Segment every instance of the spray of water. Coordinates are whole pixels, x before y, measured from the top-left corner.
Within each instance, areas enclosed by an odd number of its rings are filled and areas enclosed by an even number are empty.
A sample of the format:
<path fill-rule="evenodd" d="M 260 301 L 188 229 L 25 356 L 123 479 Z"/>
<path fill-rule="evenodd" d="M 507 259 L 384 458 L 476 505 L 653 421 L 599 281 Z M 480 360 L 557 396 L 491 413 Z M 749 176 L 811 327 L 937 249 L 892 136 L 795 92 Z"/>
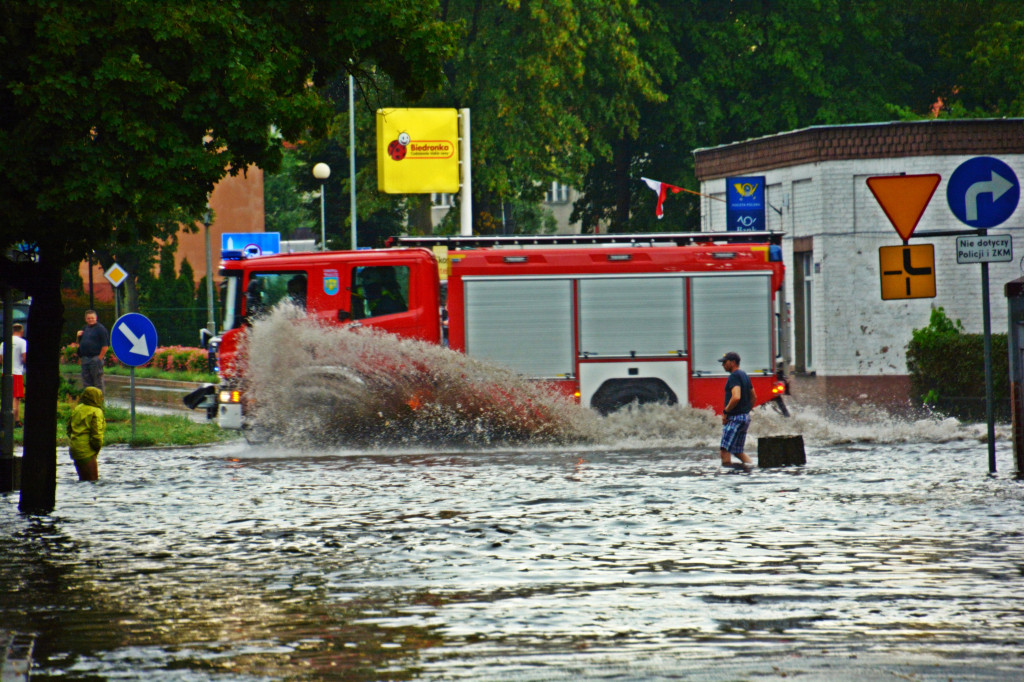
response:
<path fill-rule="evenodd" d="M 537 446 L 580 444 L 601 448 L 658 447 L 717 449 L 721 431 L 721 419 L 712 412 L 679 405 L 636 405 L 603 418 L 540 384 L 523 378 L 506 369 L 437 346 L 357 327 L 347 328 L 322 323 L 285 304 L 252 326 L 243 345 L 246 390 L 252 401 L 251 420 L 266 436 L 298 448 L 344 446 L 379 447 L 437 445 L 448 447 L 511 444 Z M 793 417 L 785 417 L 768 407 L 754 411 L 747 452 L 755 452 L 758 437 L 800 434 L 808 444 L 935 442 L 985 438 L 985 425 L 968 425 L 951 418 L 929 417 L 908 420 L 871 406 L 851 405 L 841 410 L 788 400 Z M 1007 427 L 1001 426 L 996 434 L 1005 438 Z"/>
<path fill-rule="evenodd" d="M 368 328 L 323 324 L 291 306 L 283 306 L 250 327 L 242 349 L 247 394 L 253 399 L 251 420 L 274 437 L 298 445 L 380 445 L 438 443 L 457 445 L 511 443 L 556 443 L 588 441 L 599 418 L 539 383 L 530 382 L 505 369 L 479 361 L 438 346 L 381 333 Z"/>

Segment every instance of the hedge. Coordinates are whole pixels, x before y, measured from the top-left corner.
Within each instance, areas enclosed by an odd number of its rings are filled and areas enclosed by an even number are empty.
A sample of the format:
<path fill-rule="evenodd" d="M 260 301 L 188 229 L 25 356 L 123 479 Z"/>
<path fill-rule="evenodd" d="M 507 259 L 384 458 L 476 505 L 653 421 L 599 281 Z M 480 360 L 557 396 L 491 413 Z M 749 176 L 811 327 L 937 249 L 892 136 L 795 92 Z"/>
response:
<path fill-rule="evenodd" d="M 979 405 L 983 415 L 986 392 L 984 370 L 984 338 L 982 334 L 963 334 L 961 321 L 951 321 L 941 307 L 933 310 L 928 328 L 914 330 L 907 351 L 907 363 L 911 385 L 911 397 L 917 404 L 939 406 L 959 418 L 978 418 Z M 1009 372 L 1006 334 L 991 334 L 992 375 L 994 399 L 998 406 L 1005 406 L 1009 400 Z"/>
<path fill-rule="evenodd" d="M 152 360 L 141 366 L 174 372 L 209 372 L 209 365 L 207 351 L 200 348 L 181 346 L 157 347 Z M 79 345 L 73 343 L 64 347 L 61 352 L 61 364 L 78 364 L 77 350 Z M 104 365 L 110 367 L 121 365 L 112 352 L 108 352 L 104 360 Z"/>

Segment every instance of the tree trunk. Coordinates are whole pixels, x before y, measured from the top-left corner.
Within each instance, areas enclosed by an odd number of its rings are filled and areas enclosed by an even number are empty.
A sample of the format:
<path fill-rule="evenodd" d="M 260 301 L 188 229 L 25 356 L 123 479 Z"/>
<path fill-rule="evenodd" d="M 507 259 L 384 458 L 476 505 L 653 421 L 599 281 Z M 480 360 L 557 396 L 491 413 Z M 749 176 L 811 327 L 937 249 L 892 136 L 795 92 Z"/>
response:
<path fill-rule="evenodd" d="M 54 511 L 56 500 L 56 440 L 60 342 L 63 322 L 63 307 L 60 288 L 60 268 L 45 259 L 45 254 L 41 254 L 40 261 L 32 267 L 33 275 L 23 290 L 33 297 L 28 319 L 28 347 L 25 378 L 26 382 L 24 445 L 22 468 L 22 484 L 19 508 L 23 513 L 48 513 Z"/>
<path fill-rule="evenodd" d="M 409 227 L 410 234 L 421 235 L 430 235 L 433 233 L 432 216 L 432 207 L 431 194 L 420 194 L 415 196 L 409 201 L 412 205 L 409 216 Z"/>

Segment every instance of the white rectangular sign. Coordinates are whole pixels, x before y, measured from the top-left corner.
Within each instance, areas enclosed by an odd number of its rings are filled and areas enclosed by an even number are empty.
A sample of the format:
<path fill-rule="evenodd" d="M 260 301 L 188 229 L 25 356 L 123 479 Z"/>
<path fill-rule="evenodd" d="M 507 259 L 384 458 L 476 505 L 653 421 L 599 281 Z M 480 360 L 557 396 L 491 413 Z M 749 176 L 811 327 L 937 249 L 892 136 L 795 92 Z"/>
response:
<path fill-rule="evenodd" d="M 1012 262 L 1012 236 L 1008 235 L 960 236 L 956 238 L 957 264 L 997 262 Z"/>

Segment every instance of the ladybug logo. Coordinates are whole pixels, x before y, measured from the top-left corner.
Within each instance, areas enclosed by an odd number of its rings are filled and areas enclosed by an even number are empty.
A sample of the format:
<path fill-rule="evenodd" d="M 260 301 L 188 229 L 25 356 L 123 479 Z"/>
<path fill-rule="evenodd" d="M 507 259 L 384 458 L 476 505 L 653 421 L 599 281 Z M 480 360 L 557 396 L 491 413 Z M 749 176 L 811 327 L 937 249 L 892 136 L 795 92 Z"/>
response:
<path fill-rule="evenodd" d="M 388 147 L 388 154 L 393 160 L 398 161 L 404 159 L 407 153 L 407 148 L 411 140 L 411 136 L 407 132 L 403 132 L 398 135 L 398 138 L 390 143 Z"/>
<path fill-rule="evenodd" d="M 395 161 L 399 161 L 405 158 L 407 150 L 406 146 L 401 144 L 398 140 L 390 142 L 387 150 L 390 157 Z"/>

